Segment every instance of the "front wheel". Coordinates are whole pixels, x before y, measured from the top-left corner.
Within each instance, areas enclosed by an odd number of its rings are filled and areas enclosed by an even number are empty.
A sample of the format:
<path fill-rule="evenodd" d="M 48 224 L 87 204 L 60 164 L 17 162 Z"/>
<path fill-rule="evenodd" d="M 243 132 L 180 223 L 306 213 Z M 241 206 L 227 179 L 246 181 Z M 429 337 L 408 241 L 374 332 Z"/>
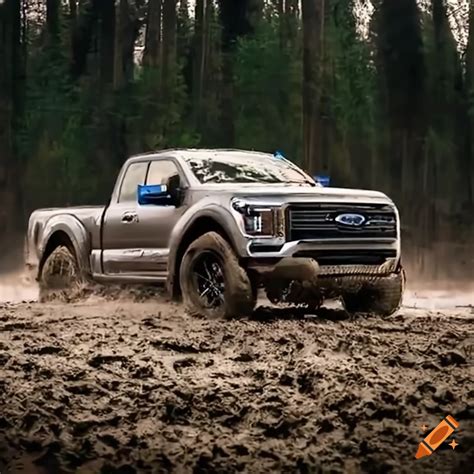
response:
<path fill-rule="evenodd" d="M 366 284 L 356 293 L 350 292 L 343 294 L 343 302 L 346 310 L 350 313 L 370 313 L 382 316 L 389 316 L 396 312 L 401 306 L 406 279 L 404 270 L 402 268 L 399 272 L 385 277 L 379 277 L 376 281 Z"/>
<path fill-rule="evenodd" d="M 244 269 L 240 266 L 237 257 L 229 244 L 222 236 L 215 232 L 210 232 L 201 236 L 190 245 L 184 255 L 180 268 L 179 276 L 184 305 L 190 314 L 213 318 L 227 318 L 243 316 L 247 316 L 251 314 L 256 304 L 256 295 L 248 275 Z"/>

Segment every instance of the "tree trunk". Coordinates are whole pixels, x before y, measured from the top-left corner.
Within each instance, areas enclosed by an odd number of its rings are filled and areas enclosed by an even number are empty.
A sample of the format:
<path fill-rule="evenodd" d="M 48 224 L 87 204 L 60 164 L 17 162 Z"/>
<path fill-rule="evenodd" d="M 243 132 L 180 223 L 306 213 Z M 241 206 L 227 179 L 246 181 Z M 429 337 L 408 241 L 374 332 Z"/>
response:
<path fill-rule="evenodd" d="M 94 2 L 79 2 L 79 8 L 75 15 L 77 15 L 75 21 L 73 22 L 72 41 L 72 48 L 71 71 L 73 78 L 77 79 L 86 72 L 87 64 L 87 57 L 89 53 L 92 39 L 97 19 L 97 0 L 92 1 Z"/>
<path fill-rule="evenodd" d="M 416 223 L 416 212 L 414 212 L 413 200 L 417 195 L 417 189 L 421 171 L 420 158 L 423 154 L 423 147 L 426 130 L 425 104 L 426 94 L 425 88 L 426 78 L 424 47 L 422 37 L 420 13 L 416 0 L 382 0 L 378 6 L 375 14 L 376 18 L 377 64 L 386 97 L 386 110 L 390 136 L 389 151 L 391 157 L 387 172 L 390 177 L 392 196 L 410 210 L 411 215 L 406 217 L 408 221 Z"/>
<path fill-rule="evenodd" d="M 69 13 L 68 17 L 69 21 L 69 25 L 68 38 L 69 38 L 68 49 L 70 51 L 72 51 L 73 44 L 75 31 L 76 31 L 77 13 L 77 0 L 69 0 Z"/>
<path fill-rule="evenodd" d="M 113 82 L 114 74 L 114 59 L 115 37 L 115 0 L 100 0 L 98 4 L 99 32 L 99 56 L 100 64 L 99 69 L 100 79 L 100 83 L 102 91 L 106 90 L 107 86 Z"/>
<path fill-rule="evenodd" d="M 60 11 L 60 0 L 47 0 L 46 7 L 46 19 L 48 35 L 49 39 L 52 43 L 57 44 L 59 40 L 60 28 L 60 23 L 59 19 Z"/>
<path fill-rule="evenodd" d="M 176 56 L 178 59 L 176 62 L 184 85 L 189 95 L 186 101 L 186 110 L 190 113 L 193 107 L 193 88 L 194 66 L 194 38 L 192 34 L 192 29 L 193 22 L 190 16 L 188 0 L 179 0 L 179 5 L 177 15 L 177 33 Z"/>
<path fill-rule="evenodd" d="M 434 48 L 429 57 L 431 58 L 429 71 L 434 78 L 429 84 L 433 86 L 428 97 L 436 97 L 436 100 L 426 101 L 430 106 L 429 115 L 431 126 L 441 143 L 446 143 L 449 147 L 443 146 L 434 151 L 435 164 L 438 168 L 437 175 L 441 178 L 435 183 L 436 197 L 450 205 L 449 215 L 454 215 L 460 211 L 459 206 L 470 200 L 470 173 L 465 170 L 469 170 L 468 133 L 468 102 L 464 85 L 463 72 L 455 38 L 451 29 L 446 5 L 443 0 L 432 0 L 434 33 Z"/>
<path fill-rule="evenodd" d="M 174 78 L 176 73 L 176 45 L 177 39 L 176 35 L 177 31 L 177 0 L 164 0 L 163 9 L 163 42 L 162 46 L 163 56 L 162 81 L 165 101 L 170 100 L 175 84 Z"/>
<path fill-rule="evenodd" d="M 219 0 L 219 13 L 222 26 L 223 79 L 222 96 L 222 115 L 221 126 L 223 134 L 223 146 L 233 146 L 235 141 L 234 118 L 233 83 L 234 79 L 233 74 L 234 53 L 237 45 L 238 39 L 243 36 L 252 32 L 255 25 L 251 23 L 255 17 L 255 12 L 258 12 L 260 2 L 253 0 L 243 0 L 238 2 L 226 0 Z"/>
<path fill-rule="evenodd" d="M 138 30 L 138 25 L 132 8 L 127 0 L 120 0 L 117 9 L 115 42 L 114 63 L 114 76 L 113 85 L 115 90 L 119 90 L 128 84 L 133 79 L 134 63 L 134 50 L 136 37 Z"/>
<path fill-rule="evenodd" d="M 207 11 L 208 7 L 208 0 L 197 0 L 195 10 L 195 27 L 194 42 L 193 93 L 195 117 L 195 126 L 199 129 L 201 122 L 206 73 L 208 45 L 208 15 Z"/>
<path fill-rule="evenodd" d="M 77 1 L 75 0 L 69 0 L 69 14 L 70 18 L 73 22 L 76 20 L 77 14 Z"/>
<path fill-rule="evenodd" d="M 0 112 L 0 240 L 10 233 L 21 220 L 17 213 L 22 208 L 19 204 L 20 197 L 19 192 L 19 169 L 15 159 L 14 130 L 17 117 L 22 75 L 21 44 L 21 0 L 5 0 L 0 6 L 0 52 Z"/>
<path fill-rule="evenodd" d="M 155 68 L 159 66 L 161 61 L 162 13 L 162 0 L 149 0 L 147 19 L 145 39 L 145 47 L 143 61 L 143 65 Z"/>
<path fill-rule="evenodd" d="M 303 128 L 304 150 L 304 167 L 310 173 L 325 171 L 323 164 L 325 159 L 322 155 L 323 145 L 323 129 L 321 108 L 322 96 L 322 69 L 324 34 L 324 15 L 325 0 L 302 0 L 303 30 L 303 59 L 304 63 L 303 80 Z"/>

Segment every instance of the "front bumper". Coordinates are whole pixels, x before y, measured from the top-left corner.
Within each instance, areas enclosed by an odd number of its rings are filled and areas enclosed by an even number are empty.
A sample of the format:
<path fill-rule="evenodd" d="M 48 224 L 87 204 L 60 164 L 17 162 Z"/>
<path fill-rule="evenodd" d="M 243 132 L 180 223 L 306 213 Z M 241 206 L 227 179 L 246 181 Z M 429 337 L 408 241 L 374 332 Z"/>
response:
<path fill-rule="evenodd" d="M 296 241 L 283 243 L 275 241 L 271 243 L 269 241 L 261 242 L 257 240 L 248 243 L 247 251 L 250 261 L 250 266 L 256 267 L 273 265 L 282 259 L 293 259 L 301 261 L 305 259 L 316 260 L 319 268 L 318 272 L 319 276 L 356 275 L 387 275 L 396 271 L 400 260 L 400 244 L 398 239 L 335 239 Z"/>

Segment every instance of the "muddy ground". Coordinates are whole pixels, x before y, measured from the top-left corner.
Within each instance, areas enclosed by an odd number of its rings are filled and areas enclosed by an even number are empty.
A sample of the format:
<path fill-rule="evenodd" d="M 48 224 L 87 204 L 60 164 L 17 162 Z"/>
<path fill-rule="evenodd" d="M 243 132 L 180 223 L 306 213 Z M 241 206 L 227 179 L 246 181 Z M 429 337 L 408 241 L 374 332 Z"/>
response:
<path fill-rule="evenodd" d="M 156 294 L 141 302 L 133 294 L 114 298 L 98 296 L 74 303 L 36 303 L 0 304 L 0 472 L 58 473 L 63 472 L 100 473 L 301 472 L 435 472 L 472 473 L 474 464 L 474 381 L 473 365 L 474 311 L 471 306 L 426 310 L 410 305 L 388 319 L 371 316 L 350 317 L 341 309 L 322 309 L 315 317 L 274 309 L 259 309 L 252 319 L 228 322 L 200 320 L 186 316 L 178 305 L 170 304 Z M 461 424 L 454 437 L 459 444 L 454 451 L 446 442 L 431 457 L 415 460 L 417 445 L 423 437 L 422 424 L 432 429 L 449 413 Z"/>

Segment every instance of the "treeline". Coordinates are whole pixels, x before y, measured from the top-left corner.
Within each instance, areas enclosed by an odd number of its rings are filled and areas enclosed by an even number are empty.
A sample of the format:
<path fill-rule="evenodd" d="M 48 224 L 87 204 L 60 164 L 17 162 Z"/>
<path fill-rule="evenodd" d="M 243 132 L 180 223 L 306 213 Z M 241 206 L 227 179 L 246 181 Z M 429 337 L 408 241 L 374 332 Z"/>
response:
<path fill-rule="evenodd" d="M 129 154 L 168 147 L 233 147 L 273 151 L 277 149 L 309 171 L 330 174 L 334 185 L 375 188 L 388 192 L 401 207 L 405 239 L 420 257 L 421 267 L 433 262 L 430 252 L 439 242 L 468 243 L 473 240 L 474 176 L 474 7 L 470 5 L 468 46 L 461 50 L 455 41 L 446 0 L 431 0 L 429 9 L 421 9 L 415 0 L 373 0 L 374 12 L 367 32 L 357 27 L 356 0 L 79 0 L 4 0 L 0 5 L 0 229 L 23 225 L 27 214 L 33 207 L 100 202 L 107 200 L 118 169 Z"/>

